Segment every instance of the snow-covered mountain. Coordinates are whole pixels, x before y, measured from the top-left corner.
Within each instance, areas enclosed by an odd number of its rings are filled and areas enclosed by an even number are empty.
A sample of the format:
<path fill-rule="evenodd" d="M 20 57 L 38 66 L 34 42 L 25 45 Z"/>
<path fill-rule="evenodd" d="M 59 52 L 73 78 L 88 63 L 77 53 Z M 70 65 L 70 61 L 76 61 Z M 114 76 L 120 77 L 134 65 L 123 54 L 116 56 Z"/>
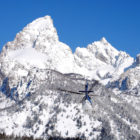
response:
<path fill-rule="evenodd" d="M 109 85 L 113 87 L 116 87 L 124 92 L 128 91 L 127 92 L 127 94 L 136 96 L 140 96 L 140 55 L 137 55 L 136 60 L 136 62 L 125 72 L 121 74 L 118 78 L 114 80 L 113 78 L 112 81 L 110 81 Z"/>
<path fill-rule="evenodd" d="M 118 77 L 118 75 L 119 75 L 124 72 L 126 68 L 133 64 L 134 60 L 134 59 L 124 52 L 116 50 L 114 47 L 112 47 L 110 43 L 103 37 L 100 41 L 96 41 L 91 44 L 88 45 L 87 48 L 79 48 L 79 47 L 76 49 L 75 56 L 74 56 L 79 69 L 80 73 L 81 74 L 85 73 L 85 75 L 87 75 L 92 78 L 103 81 L 108 79 Z M 86 70 L 86 73 L 85 72 Z"/>
<path fill-rule="evenodd" d="M 4 46 L 0 55 L 0 102 L 0 132 L 8 135 L 12 135 L 20 137 L 24 136 L 42 139 L 48 139 L 52 137 L 61 138 L 75 138 L 92 140 L 94 139 L 103 140 L 116 139 L 120 140 L 129 139 L 140 139 L 140 110 L 138 106 L 140 105 L 140 83 L 140 55 L 137 55 L 136 61 L 125 52 L 116 50 L 104 37 L 99 41 L 96 41 L 84 48 L 77 47 L 75 53 L 72 52 L 69 46 L 59 41 L 57 33 L 50 16 L 46 16 L 35 20 L 26 26 L 22 31 L 18 33 L 13 41 L 8 43 Z M 92 105 L 87 101 L 83 101 L 84 94 L 80 94 L 78 90 L 84 90 L 86 79 L 89 83 L 89 90 L 94 90 L 90 95 L 92 99 Z"/>
<path fill-rule="evenodd" d="M 58 40 L 58 36 L 57 35 L 56 30 L 53 26 L 52 20 L 49 16 L 45 16 L 47 17 L 40 18 L 34 21 L 25 27 L 21 32 L 17 34 L 13 42 L 8 42 L 3 48 L 2 55 L 4 58 L 4 61 L 6 56 L 7 61 L 12 60 L 16 61 L 30 69 L 32 67 L 45 68 L 58 69 L 63 72 L 64 72 L 68 71 L 66 70 L 73 71 L 73 63 L 74 59 L 70 48 L 66 45 Z"/>
<path fill-rule="evenodd" d="M 13 42 L 8 42 L 3 48 L 1 56 L 1 60 L 5 62 L 10 64 L 9 71 L 11 71 L 14 62 L 13 61 L 17 62 L 30 69 L 32 67 L 44 68 L 48 68 L 56 70 L 63 73 L 77 73 L 82 75 L 87 76 L 92 79 L 92 78 L 102 80 L 112 77 L 117 76 L 124 72 L 126 68 L 128 68 L 134 61 L 134 59 L 124 52 L 116 50 L 104 37 L 99 41 L 96 41 L 86 47 L 88 48 L 82 48 L 78 47 L 73 55 L 70 47 L 63 43 L 59 41 L 58 36 L 56 30 L 53 25 L 51 17 L 45 16 L 34 21 L 26 26 L 21 32 L 17 34 Z"/>

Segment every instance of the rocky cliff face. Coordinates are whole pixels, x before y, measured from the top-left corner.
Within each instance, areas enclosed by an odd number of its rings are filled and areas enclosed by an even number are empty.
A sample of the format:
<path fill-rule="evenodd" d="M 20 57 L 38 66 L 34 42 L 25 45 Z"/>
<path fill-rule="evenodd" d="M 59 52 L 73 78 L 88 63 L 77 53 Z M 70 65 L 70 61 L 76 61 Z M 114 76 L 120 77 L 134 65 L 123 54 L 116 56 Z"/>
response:
<path fill-rule="evenodd" d="M 53 25 L 52 19 L 48 16 L 46 16 L 35 20 L 29 24 L 19 33 L 15 37 L 14 41 L 8 43 L 4 46 L 1 54 L 0 55 L 0 104 L 0 132 L 9 135 L 21 137 L 32 137 L 42 139 L 48 139 L 52 137 L 67 138 L 75 138 L 93 140 L 91 139 L 106 140 L 113 140 L 136 139 L 140 139 L 140 111 L 139 107 L 140 103 L 140 82 L 139 54 L 136 61 L 126 53 L 115 49 L 105 38 L 88 45 L 86 48 L 77 48 L 74 54 L 72 52 L 69 46 L 59 41 L 56 30 Z M 94 91 L 89 94 L 92 101 L 92 106 L 87 100 L 83 100 L 85 95 L 79 92 L 79 90 L 84 90 L 86 80 L 88 80 L 90 90 Z"/>
<path fill-rule="evenodd" d="M 139 65 L 140 65 L 140 54 L 138 54 L 136 58 L 136 64 Z"/>

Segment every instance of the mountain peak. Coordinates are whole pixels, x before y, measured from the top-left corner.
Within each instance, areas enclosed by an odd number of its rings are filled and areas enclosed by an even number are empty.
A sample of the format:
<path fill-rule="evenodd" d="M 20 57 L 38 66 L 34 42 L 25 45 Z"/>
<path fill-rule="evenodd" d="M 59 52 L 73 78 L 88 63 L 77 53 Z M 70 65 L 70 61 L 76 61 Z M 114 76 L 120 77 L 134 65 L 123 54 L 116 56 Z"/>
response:
<path fill-rule="evenodd" d="M 56 44 L 56 41 L 57 43 L 59 39 L 58 38 L 57 32 L 53 24 L 53 21 L 50 16 L 46 16 L 37 19 L 28 24 L 27 26 L 23 28 L 23 30 L 18 33 L 17 34 L 14 40 L 15 41 L 9 42 L 7 43 L 3 50 L 15 50 L 17 49 L 30 47 L 35 48 L 39 50 L 41 46 L 51 46 L 52 44 Z M 45 47 L 43 51 L 44 51 L 46 47 Z"/>
<path fill-rule="evenodd" d="M 105 37 L 102 37 L 100 41 L 105 44 L 108 44 L 108 42 Z"/>
<path fill-rule="evenodd" d="M 53 28 L 53 21 L 51 17 L 47 15 L 47 16 L 39 18 L 28 24 L 24 29 L 28 29 L 31 28 L 37 30 L 42 30 L 50 28 Z"/>

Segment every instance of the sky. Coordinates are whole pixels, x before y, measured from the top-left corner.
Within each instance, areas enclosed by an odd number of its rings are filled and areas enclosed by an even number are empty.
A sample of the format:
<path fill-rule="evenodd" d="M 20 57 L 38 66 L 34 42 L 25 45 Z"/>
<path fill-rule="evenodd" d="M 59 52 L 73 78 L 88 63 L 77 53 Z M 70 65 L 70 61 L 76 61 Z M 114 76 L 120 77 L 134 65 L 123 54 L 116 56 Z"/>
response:
<path fill-rule="evenodd" d="M 80 46 L 81 47 L 86 47 L 87 45 L 104 37 L 117 49 L 122 51 L 126 51 L 130 56 L 135 57 L 140 51 L 140 0 L 0 0 L 0 49 L 9 41 L 13 41 L 17 33 L 23 29 L 27 24 L 40 17 L 48 15 L 52 17 L 53 21 L 58 33 L 59 40 L 65 43 L 70 46 L 73 52 L 75 51 L 76 47 Z"/>

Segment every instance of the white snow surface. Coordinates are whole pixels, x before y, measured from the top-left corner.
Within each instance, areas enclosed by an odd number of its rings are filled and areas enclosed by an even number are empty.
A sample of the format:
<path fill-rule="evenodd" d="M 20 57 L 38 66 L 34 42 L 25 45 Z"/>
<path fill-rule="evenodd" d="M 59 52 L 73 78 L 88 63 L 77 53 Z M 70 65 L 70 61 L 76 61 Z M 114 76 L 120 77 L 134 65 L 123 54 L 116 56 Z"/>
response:
<path fill-rule="evenodd" d="M 33 48 L 29 47 L 31 48 L 26 48 L 12 51 L 8 52 L 8 55 L 10 58 L 11 59 L 18 61 L 19 63 L 25 65 L 25 66 L 29 64 L 35 67 L 44 68 L 45 68 L 45 61 L 47 60 L 47 56 L 44 54 L 37 51 Z"/>

